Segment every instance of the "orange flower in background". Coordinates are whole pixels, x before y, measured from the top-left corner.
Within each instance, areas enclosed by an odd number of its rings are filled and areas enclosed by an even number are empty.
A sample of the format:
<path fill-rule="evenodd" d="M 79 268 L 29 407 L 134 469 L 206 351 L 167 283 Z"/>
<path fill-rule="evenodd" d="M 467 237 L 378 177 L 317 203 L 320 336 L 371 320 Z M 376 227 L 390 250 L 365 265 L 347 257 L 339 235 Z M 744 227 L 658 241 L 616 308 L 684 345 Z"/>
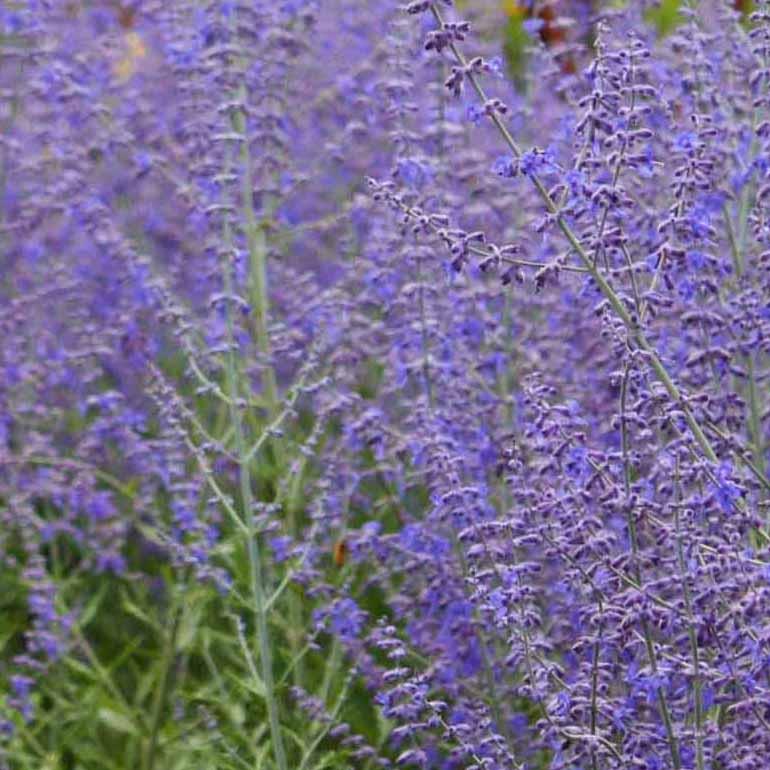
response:
<path fill-rule="evenodd" d="M 124 40 L 124 47 L 122 56 L 113 64 L 112 71 L 116 78 L 122 81 L 127 80 L 134 75 L 140 63 L 147 55 L 147 48 L 141 36 L 136 32 L 132 30 L 126 33 Z"/>
<path fill-rule="evenodd" d="M 522 17 L 526 16 L 528 12 L 527 4 L 513 0 L 502 0 L 502 9 L 506 16 L 513 17 L 517 16 Z"/>
<path fill-rule="evenodd" d="M 117 9 L 118 17 L 118 24 L 125 29 L 132 29 L 134 26 L 136 18 L 136 9 L 122 5 L 118 5 Z"/>
<path fill-rule="evenodd" d="M 502 0 L 502 10 L 509 19 L 509 23 L 518 27 L 528 20 L 533 19 L 540 21 L 540 26 L 537 33 L 543 43 L 550 48 L 556 48 L 567 42 L 567 27 L 562 21 L 560 11 L 560 3 L 556 0 L 530 0 L 526 3 L 522 0 Z M 576 69 L 575 62 L 571 54 L 563 54 L 559 59 L 562 71 L 566 73 L 574 73 Z"/>
<path fill-rule="evenodd" d="M 130 79 L 136 72 L 141 62 L 148 54 L 147 46 L 143 38 L 135 29 L 137 18 L 137 9 L 130 5 L 112 0 L 109 4 L 114 11 L 116 20 L 120 28 L 125 31 L 121 56 L 113 63 L 112 70 L 113 74 L 118 80 L 123 81 Z"/>
<path fill-rule="evenodd" d="M 347 556 L 347 544 L 345 540 L 341 539 L 335 543 L 333 550 L 333 558 L 334 564 L 338 567 L 344 566 Z"/>

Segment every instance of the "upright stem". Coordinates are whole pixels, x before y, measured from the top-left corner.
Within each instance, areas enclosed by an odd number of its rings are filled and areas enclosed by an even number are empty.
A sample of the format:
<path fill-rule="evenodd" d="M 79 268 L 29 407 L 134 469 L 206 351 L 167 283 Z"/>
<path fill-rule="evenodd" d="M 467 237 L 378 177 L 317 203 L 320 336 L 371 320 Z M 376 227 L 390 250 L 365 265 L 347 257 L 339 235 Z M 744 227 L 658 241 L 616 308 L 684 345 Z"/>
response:
<path fill-rule="evenodd" d="M 620 405 L 621 445 L 624 473 L 624 487 L 626 502 L 630 499 L 631 485 L 631 470 L 629 458 L 629 451 L 628 430 L 626 418 L 626 406 L 629 371 L 627 365 L 621 382 Z M 656 691 L 660 711 L 666 732 L 673 765 L 678 770 L 682 767 L 678 741 L 675 736 L 665 693 L 663 687 L 657 686 Z M 641 569 L 639 562 L 639 549 L 638 536 L 633 510 L 627 505 L 627 520 L 633 563 L 633 569 L 636 580 L 641 589 L 643 583 Z M 642 621 L 642 628 L 646 649 L 651 671 L 655 676 L 658 671 L 657 657 L 649 623 L 645 617 Z"/>
<path fill-rule="evenodd" d="M 268 249 L 266 223 L 257 221 L 254 200 L 251 156 L 244 111 L 238 109 L 233 116 L 233 127 L 240 136 L 241 194 L 249 258 L 249 297 L 254 315 L 254 334 L 258 349 L 264 360 L 261 363 L 264 395 L 267 401 L 271 418 L 278 402 L 276 377 L 271 358 L 271 348 L 268 323 L 269 313 L 269 300 L 266 262 Z M 239 96 L 242 103 L 246 97 L 246 88 L 241 86 Z"/>
<path fill-rule="evenodd" d="M 263 581 L 263 569 L 256 525 L 250 466 L 244 432 L 243 420 L 239 404 L 239 390 L 236 363 L 236 345 L 233 316 L 232 301 L 226 301 L 226 321 L 228 348 L 226 359 L 226 376 L 229 399 L 230 416 L 234 432 L 238 465 L 239 487 L 244 519 L 247 527 L 247 550 L 261 673 L 264 684 L 273 753 L 279 770 L 288 770 L 280 723 L 275 689 L 269 631 L 265 606 L 265 591 Z M 229 298 L 234 290 L 232 273 L 233 235 L 230 215 L 225 208 L 223 227 L 223 241 L 226 255 L 223 271 L 225 293 Z M 228 157 L 228 174 L 232 163 L 232 157 Z"/>
<path fill-rule="evenodd" d="M 159 685 L 155 692 L 152 709 L 150 728 L 150 735 L 142 766 L 143 770 L 154 770 L 162 716 L 164 707 L 169 693 L 171 677 L 171 667 L 173 662 L 182 612 L 181 607 L 174 607 L 171 625 L 164 643 L 161 678 Z"/>
<path fill-rule="evenodd" d="M 687 580 L 686 563 L 681 528 L 679 507 L 681 503 L 679 499 L 679 466 L 677 461 L 676 479 L 677 497 L 674 509 L 674 519 L 676 535 L 677 557 L 688 624 L 688 634 L 693 662 L 694 679 L 693 690 L 695 715 L 696 770 L 704 770 L 705 766 L 704 753 L 704 716 L 702 692 L 703 687 L 701 669 L 700 654 L 690 589 Z"/>
<path fill-rule="evenodd" d="M 252 170 L 252 161 L 245 112 L 241 109 L 235 111 L 232 119 L 234 131 L 241 136 L 239 159 L 241 167 L 241 201 L 249 259 L 249 301 L 254 315 L 253 330 L 254 339 L 262 359 L 262 387 L 269 419 L 275 418 L 279 405 L 277 381 L 271 357 L 272 352 L 269 330 L 269 296 L 267 271 L 268 241 L 267 234 L 268 218 L 272 215 L 270 203 L 266 204 L 261 223 L 257 217 L 254 200 L 254 184 Z M 299 651 L 302 622 L 302 610 L 299 597 L 292 593 L 289 600 L 289 610 L 291 618 L 290 644 L 295 657 Z M 286 502 L 288 525 L 291 536 L 296 540 L 299 534 L 298 516 L 295 508 L 296 494 L 290 493 Z M 283 441 L 278 437 L 271 442 L 277 467 L 285 467 L 285 449 Z M 293 673 L 295 684 L 301 687 L 304 683 L 303 666 L 301 659 Z M 239 92 L 239 104 L 245 104 L 247 95 L 246 87 L 242 83 Z M 299 471 L 291 488 L 300 483 L 301 473 Z"/>
<path fill-rule="evenodd" d="M 744 356 L 747 370 L 748 388 L 748 435 L 753 465 L 765 475 L 764 446 L 761 429 L 761 406 L 757 383 L 757 363 L 760 355 L 748 351 Z M 747 183 L 741 193 L 738 214 L 738 229 L 736 233 L 729 210 L 726 204 L 723 211 L 733 263 L 738 281 L 743 277 L 745 269 L 744 252 L 746 233 L 746 224 L 750 207 L 749 183 Z M 750 158 L 754 153 L 756 146 L 756 137 L 753 138 L 749 151 Z M 756 111 L 751 123 L 753 129 L 757 122 Z"/>
<path fill-rule="evenodd" d="M 304 619 L 303 615 L 302 598 L 297 592 L 290 590 L 289 595 L 289 608 L 291 627 L 289 631 L 289 640 L 293 659 L 297 661 L 292 673 L 293 680 L 296 686 L 304 688 L 305 684 L 305 666 L 303 658 L 299 655 L 303 642 Z M 302 489 L 302 482 L 307 461 L 305 457 L 301 457 L 293 475 L 286 499 L 286 512 L 288 528 L 293 539 L 298 540 L 300 533 L 300 511 L 299 507 Z"/>
<path fill-rule="evenodd" d="M 753 458 L 755 464 L 764 472 L 764 450 L 761 429 L 761 411 L 759 398 L 756 381 L 757 382 L 754 357 L 749 353 L 746 358 L 747 364 L 749 384 L 749 432 Z"/>
<path fill-rule="evenodd" d="M 424 278 L 421 267 L 421 258 L 418 257 L 417 279 L 419 283 L 418 297 L 421 332 L 421 340 L 423 359 L 422 363 L 424 383 L 430 409 L 434 408 L 435 404 L 431 371 L 430 364 L 430 345 L 426 313 L 424 290 Z"/>

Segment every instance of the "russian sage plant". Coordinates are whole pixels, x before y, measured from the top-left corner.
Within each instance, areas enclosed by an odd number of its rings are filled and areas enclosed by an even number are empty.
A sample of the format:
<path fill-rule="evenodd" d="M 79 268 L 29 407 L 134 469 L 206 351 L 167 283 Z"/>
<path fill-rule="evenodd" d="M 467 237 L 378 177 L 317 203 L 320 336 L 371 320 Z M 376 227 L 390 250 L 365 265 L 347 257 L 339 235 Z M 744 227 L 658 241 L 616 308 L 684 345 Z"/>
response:
<path fill-rule="evenodd" d="M 2 268 L 0 411 L 0 768 L 409 768 L 496 770 L 764 770 L 770 751 L 770 530 L 767 385 L 770 308 L 770 4 L 712 0 L 669 2 L 422 0 L 407 2 L 212 0 L 8 0 L 0 11 L 0 257 Z"/>

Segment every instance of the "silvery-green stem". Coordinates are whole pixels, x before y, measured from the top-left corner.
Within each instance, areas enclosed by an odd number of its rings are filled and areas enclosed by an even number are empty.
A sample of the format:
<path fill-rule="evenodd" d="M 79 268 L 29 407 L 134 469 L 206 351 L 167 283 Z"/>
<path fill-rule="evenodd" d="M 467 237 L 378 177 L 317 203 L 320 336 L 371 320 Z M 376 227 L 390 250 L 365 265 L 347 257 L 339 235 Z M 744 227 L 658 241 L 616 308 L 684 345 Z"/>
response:
<path fill-rule="evenodd" d="M 226 376 L 229 399 L 230 416 L 234 432 L 241 502 L 247 529 L 246 542 L 254 607 L 254 614 L 261 674 L 264 684 L 273 753 L 279 770 L 289 770 L 282 737 L 274 682 L 270 638 L 265 605 L 262 558 L 256 527 L 250 463 L 245 439 L 243 421 L 239 405 L 239 392 L 236 362 L 236 343 L 231 302 L 226 302 L 226 321 L 228 348 L 226 359 Z M 223 226 L 223 240 L 225 255 L 223 270 L 224 288 L 228 298 L 233 292 L 233 266 L 230 261 L 233 253 L 233 234 L 229 214 L 225 214 Z M 228 170 L 232 164 L 232 158 L 228 158 Z"/>

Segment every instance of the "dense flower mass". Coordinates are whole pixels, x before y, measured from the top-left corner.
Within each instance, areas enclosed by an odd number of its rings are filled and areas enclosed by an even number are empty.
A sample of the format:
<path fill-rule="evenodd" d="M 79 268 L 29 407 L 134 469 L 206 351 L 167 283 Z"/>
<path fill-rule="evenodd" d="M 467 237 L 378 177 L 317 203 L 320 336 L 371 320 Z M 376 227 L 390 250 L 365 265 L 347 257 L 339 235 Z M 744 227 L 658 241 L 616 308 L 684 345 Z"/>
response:
<path fill-rule="evenodd" d="M 323 0 L 5 0 L 0 14 L 0 768 L 427 768 L 441 770 L 766 770 L 770 759 L 770 2 L 723 0 L 505 0 Z"/>

